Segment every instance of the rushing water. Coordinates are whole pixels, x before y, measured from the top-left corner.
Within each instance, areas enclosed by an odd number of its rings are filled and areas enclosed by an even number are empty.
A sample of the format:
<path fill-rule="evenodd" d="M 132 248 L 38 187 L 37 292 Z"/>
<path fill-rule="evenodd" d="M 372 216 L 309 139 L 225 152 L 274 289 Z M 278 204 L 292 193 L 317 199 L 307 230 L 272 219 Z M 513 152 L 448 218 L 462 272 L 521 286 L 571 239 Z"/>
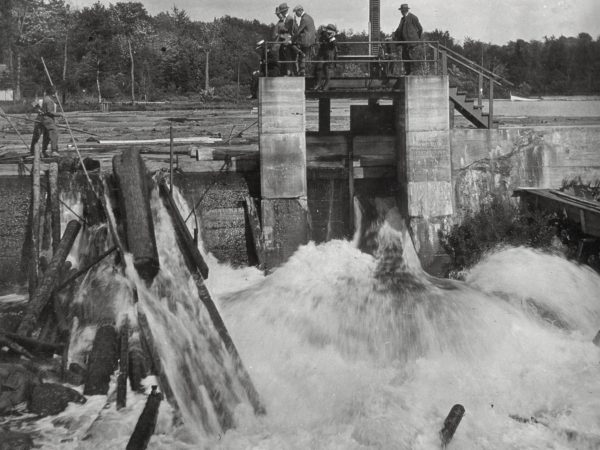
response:
<path fill-rule="evenodd" d="M 125 292 L 138 288 L 139 306 L 146 313 L 178 403 L 180 420 L 173 420 L 173 410 L 163 401 L 156 432 L 148 448 L 294 449 L 440 449 L 439 431 L 451 407 L 458 402 L 467 410 L 449 447 L 459 449 L 600 449 L 600 351 L 591 341 L 600 325 L 600 277 L 592 271 L 555 256 L 521 248 L 506 249 L 488 256 L 469 273 L 465 283 L 429 277 L 420 267 L 409 238 L 395 209 L 389 210 L 372 237 L 373 254 L 361 252 L 352 242 L 337 240 L 318 245 L 311 243 L 300 248 L 287 263 L 265 278 L 255 269 L 233 269 L 207 256 L 210 267 L 208 285 L 268 411 L 267 415 L 255 418 L 212 331 L 189 276 L 175 247 L 173 227 L 156 194 L 152 203 L 162 270 L 153 286 L 145 289 L 133 273 L 115 276 Z M 46 448 L 124 448 L 142 407 L 145 396 L 129 392 L 127 408 L 117 412 L 113 405 L 103 410 L 105 396 L 92 397 L 85 406 L 73 405 L 58 417 L 44 419 L 35 425 Z M 219 431 L 218 419 L 210 409 L 208 381 L 224 392 L 223 401 L 231 411 L 236 428 Z M 120 306 L 130 314 L 132 300 Z"/>

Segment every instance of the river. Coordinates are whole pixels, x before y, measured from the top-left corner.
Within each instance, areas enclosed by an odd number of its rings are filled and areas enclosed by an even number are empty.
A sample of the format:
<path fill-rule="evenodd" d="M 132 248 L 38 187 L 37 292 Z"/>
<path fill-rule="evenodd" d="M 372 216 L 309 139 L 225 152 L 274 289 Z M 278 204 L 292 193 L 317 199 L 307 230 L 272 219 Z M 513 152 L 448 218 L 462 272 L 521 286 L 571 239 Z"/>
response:
<path fill-rule="evenodd" d="M 374 254 L 361 253 L 353 241 L 339 240 L 303 246 L 282 266 L 266 277 L 254 268 L 233 268 L 206 255 L 211 272 L 206 282 L 268 412 L 258 418 L 235 386 L 224 401 L 233 412 L 234 428 L 221 432 L 209 410 L 207 423 L 197 402 L 209 403 L 202 377 L 190 378 L 203 369 L 215 383 L 231 375 L 227 362 L 220 366 L 202 348 L 210 327 L 180 257 L 174 251 L 173 228 L 157 196 L 152 196 L 161 265 L 160 281 L 140 296 L 139 309 L 165 318 L 151 321 L 157 345 L 171 383 L 175 385 L 181 410 L 174 421 L 172 408 L 163 401 L 150 449 L 439 449 L 443 421 L 453 404 L 463 404 L 466 412 L 448 449 L 596 449 L 600 447 L 600 349 L 591 343 L 600 326 L 600 277 L 588 267 L 575 265 L 561 257 L 523 248 L 506 248 L 489 255 L 469 272 L 465 282 L 437 279 L 423 272 L 396 209 L 388 209 L 373 240 Z M 119 411 L 102 396 L 90 397 L 85 405 L 72 405 L 60 415 L 39 420 L 33 426 L 41 448 L 124 449 L 146 397 L 129 391 L 127 408 Z M 128 273 L 124 284 L 138 284 L 135 274 Z M 148 388 L 157 381 L 150 376 L 145 382 Z M 187 206 L 176 196 L 185 214 Z M 130 311 L 131 302 L 121 308 Z"/>

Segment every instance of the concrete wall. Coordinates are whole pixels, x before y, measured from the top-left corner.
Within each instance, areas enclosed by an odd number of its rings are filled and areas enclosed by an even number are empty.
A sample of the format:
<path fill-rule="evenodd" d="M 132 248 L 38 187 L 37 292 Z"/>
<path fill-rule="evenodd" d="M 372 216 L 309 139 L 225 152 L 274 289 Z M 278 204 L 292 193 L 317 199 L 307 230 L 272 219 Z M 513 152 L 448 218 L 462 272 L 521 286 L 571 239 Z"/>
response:
<path fill-rule="evenodd" d="M 570 180 L 579 176 L 584 183 L 600 181 L 600 126 L 558 126 L 556 127 L 543 127 L 511 128 L 490 130 L 470 129 L 453 129 L 450 134 L 452 154 L 452 178 L 455 204 L 459 217 L 465 210 L 476 210 L 489 193 L 510 196 L 515 187 L 559 188 L 565 179 Z"/>

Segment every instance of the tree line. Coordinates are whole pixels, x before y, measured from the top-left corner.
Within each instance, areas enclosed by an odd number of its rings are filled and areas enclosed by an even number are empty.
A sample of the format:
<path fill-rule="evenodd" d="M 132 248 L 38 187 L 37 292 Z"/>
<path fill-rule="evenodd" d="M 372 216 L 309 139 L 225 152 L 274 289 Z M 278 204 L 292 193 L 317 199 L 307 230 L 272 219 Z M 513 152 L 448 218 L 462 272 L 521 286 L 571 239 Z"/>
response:
<path fill-rule="evenodd" d="M 128 101 L 157 100 L 178 96 L 215 94 L 231 98 L 247 87 L 259 61 L 255 46 L 257 41 L 270 38 L 273 25 L 227 16 L 204 22 L 191 20 L 185 11 L 177 8 L 151 16 L 141 2 L 117 2 L 108 6 L 98 3 L 75 11 L 62 0 L 1 0 L 0 5 L 0 62 L 6 70 L 0 71 L 0 88 L 13 88 L 15 99 L 30 98 L 40 94 L 47 80 L 46 68 L 57 88 L 68 98 L 96 101 L 107 99 Z M 424 34 L 424 39 L 438 41 L 445 46 L 511 81 L 520 95 L 591 95 L 600 93 L 600 38 L 593 39 L 588 33 L 581 33 L 576 37 L 545 37 L 543 41 L 511 41 L 504 45 L 489 44 L 466 37 L 461 44 L 446 31 L 436 30 Z M 337 42 L 367 41 L 367 34 L 341 30 Z"/>

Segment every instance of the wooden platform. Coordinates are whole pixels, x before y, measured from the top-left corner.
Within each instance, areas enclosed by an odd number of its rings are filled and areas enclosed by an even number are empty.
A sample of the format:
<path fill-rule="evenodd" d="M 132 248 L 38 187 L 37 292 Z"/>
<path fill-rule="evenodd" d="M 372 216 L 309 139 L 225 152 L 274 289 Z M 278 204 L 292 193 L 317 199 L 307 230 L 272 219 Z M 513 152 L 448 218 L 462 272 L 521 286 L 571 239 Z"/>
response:
<path fill-rule="evenodd" d="M 513 195 L 518 197 L 530 207 L 558 213 L 567 217 L 567 218 L 580 226 L 583 233 L 596 237 L 600 237 L 600 202 L 592 201 L 570 195 L 556 190 L 532 188 L 519 188 L 514 190 Z"/>

